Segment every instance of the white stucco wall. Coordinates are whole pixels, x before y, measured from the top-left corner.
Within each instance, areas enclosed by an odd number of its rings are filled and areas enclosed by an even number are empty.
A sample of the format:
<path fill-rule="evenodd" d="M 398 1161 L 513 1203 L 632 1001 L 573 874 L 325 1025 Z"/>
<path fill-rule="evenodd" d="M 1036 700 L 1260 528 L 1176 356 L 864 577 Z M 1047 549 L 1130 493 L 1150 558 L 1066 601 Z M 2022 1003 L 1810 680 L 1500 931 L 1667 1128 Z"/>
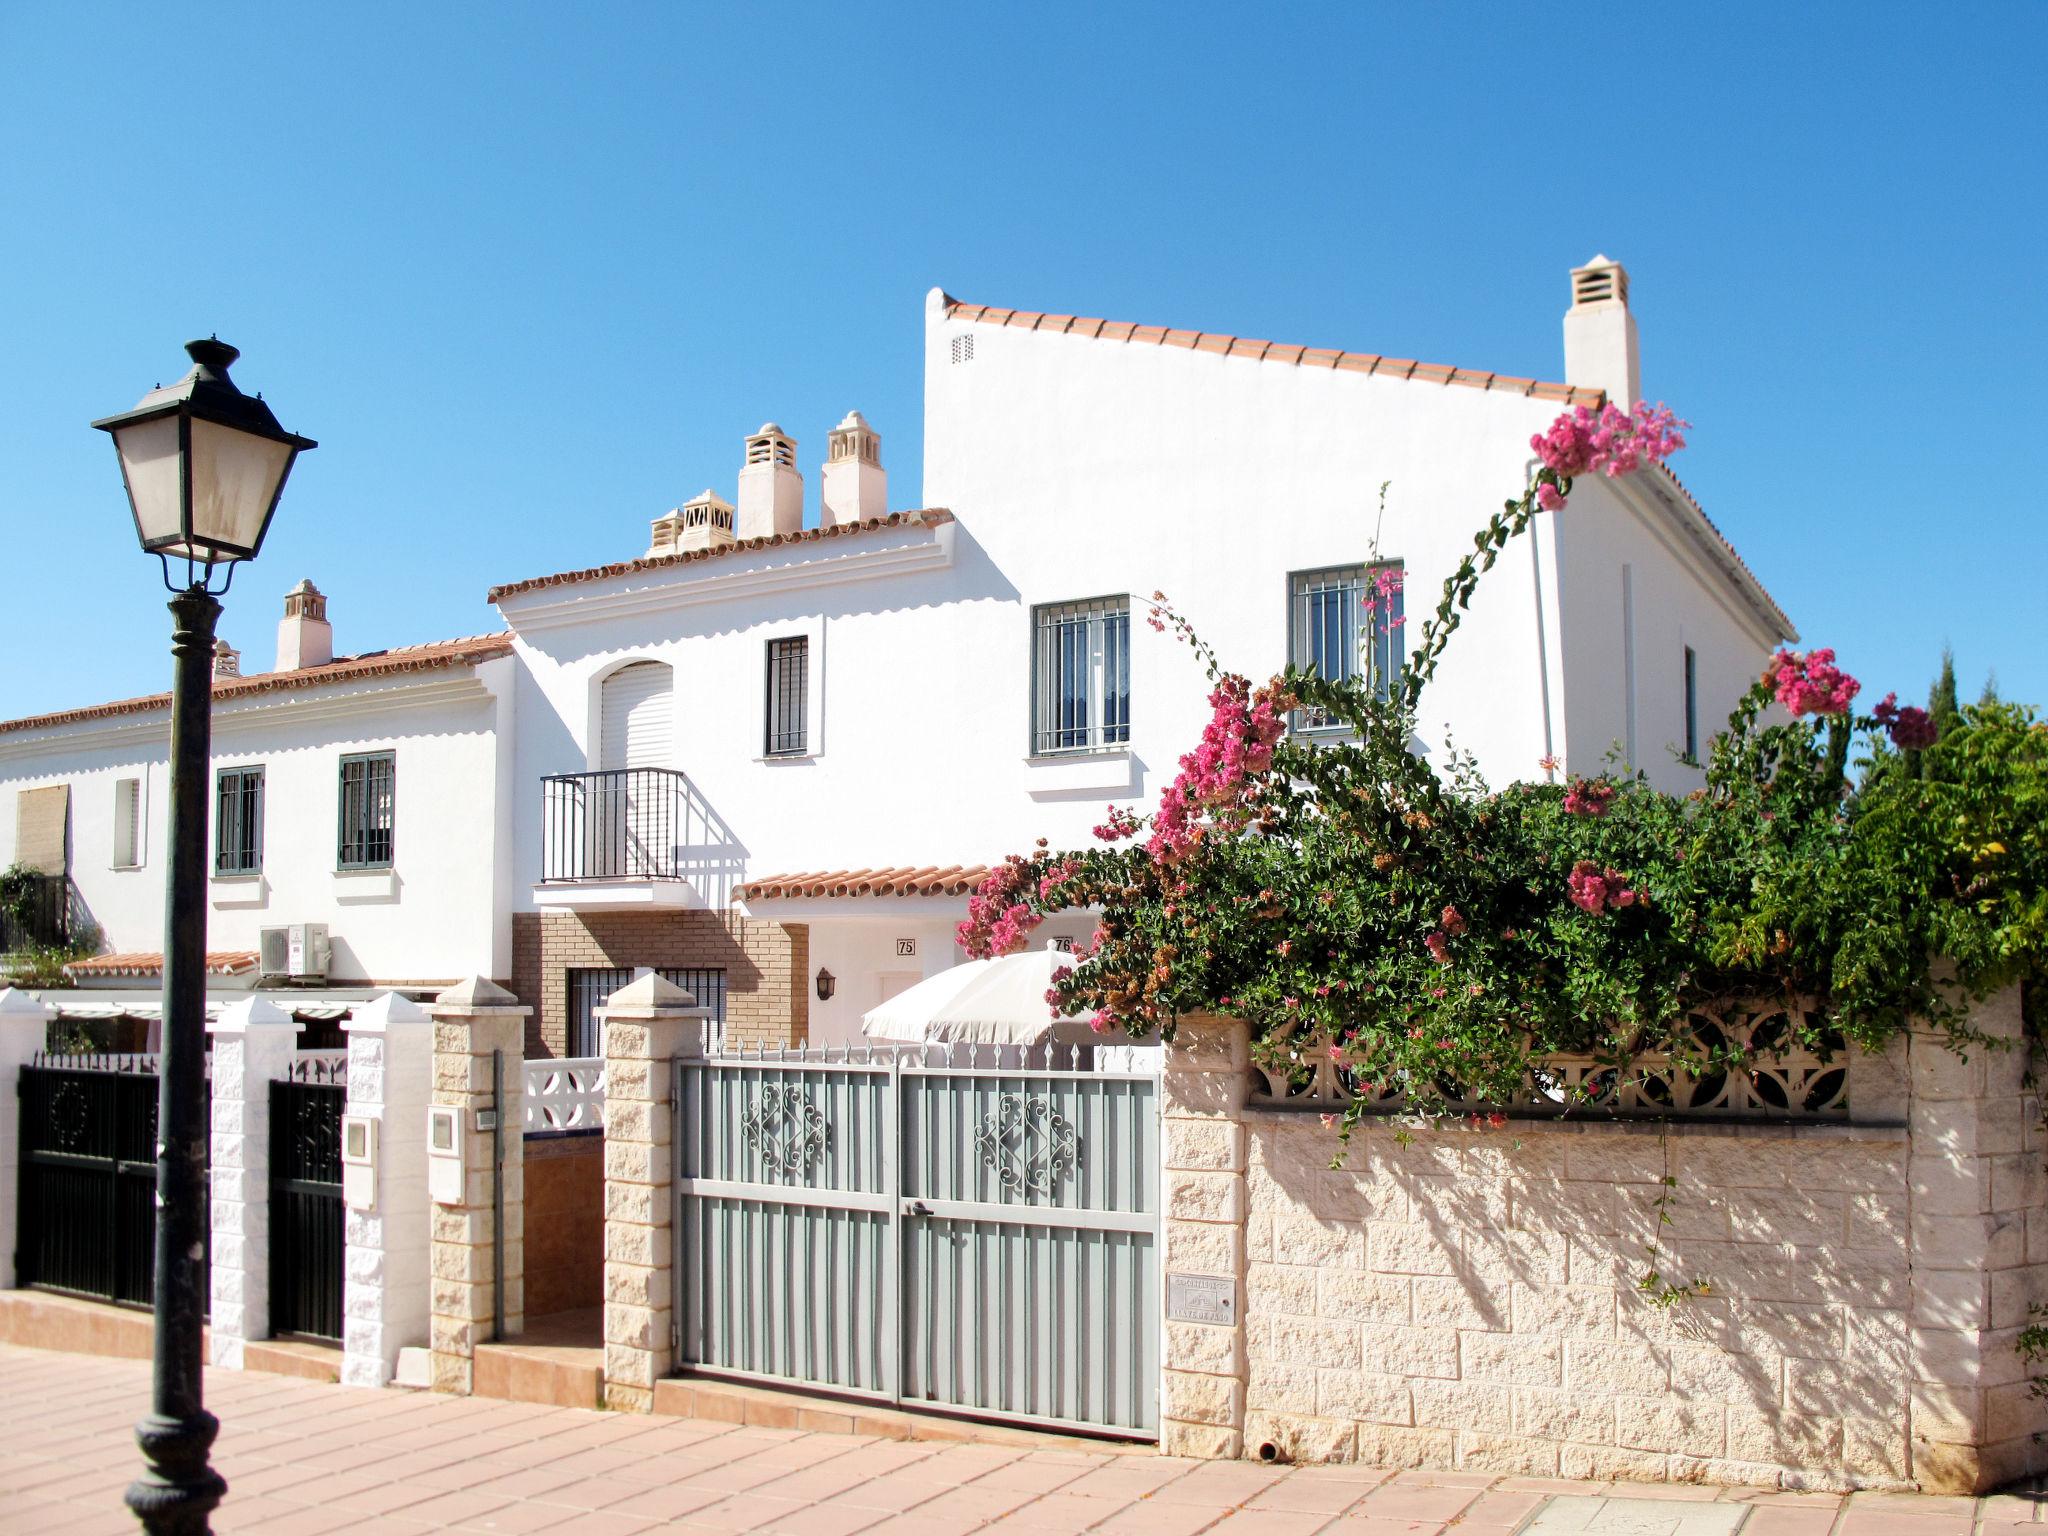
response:
<path fill-rule="evenodd" d="M 336 980 L 413 981 L 510 972 L 509 895 L 504 883 L 510 828 L 503 824 L 498 742 L 511 736 L 513 661 L 508 657 L 479 665 L 222 700 L 213 711 L 213 769 L 258 764 L 265 770 L 262 870 L 259 878 L 209 881 L 208 948 L 255 951 L 261 928 L 304 922 L 327 922 L 334 949 L 329 975 Z M 80 900 L 113 952 L 162 950 L 168 819 L 167 713 L 157 710 L 0 737 L 0 868 L 13 861 L 15 791 L 60 782 L 70 784 L 70 873 Z M 396 752 L 395 868 L 385 873 L 336 873 L 339 760 L 347 754 L 388 750 Z M 141 864 L 134 868 L 113 868 L 116 783 L 128 777 L 144 780 Z"/>

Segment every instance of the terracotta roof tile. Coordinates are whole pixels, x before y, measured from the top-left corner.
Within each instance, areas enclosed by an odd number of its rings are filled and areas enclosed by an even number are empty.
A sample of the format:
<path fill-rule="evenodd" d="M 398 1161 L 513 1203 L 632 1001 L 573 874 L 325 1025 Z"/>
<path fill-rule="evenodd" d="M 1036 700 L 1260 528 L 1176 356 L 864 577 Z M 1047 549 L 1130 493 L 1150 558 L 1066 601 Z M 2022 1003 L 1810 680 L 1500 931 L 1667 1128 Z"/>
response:
<path fill-rule="evenodd" d="M 742 900 L 833 897 L 962 895 L 972 891 L 989 871 L 986 865 L 934 866 L 847 869 L 766 876 L 749 881 L 738 889 Z"/>
<path fill-rule="evenodd" d="M 348 656 L 323 665 L 287 671 L 214 679 L 213 699 L 223 701 L 272 692 L 478 663 L 511 654 L 512 640 L 509 634 L 465 638 Z M 0 722 L 0 733 L 26 731 L 169 708 L 170 694 L 162 693 Z"/>
<path fill-rule="evenodd" d="M 162 952 L 123 952 L 92 957 L 68 963 L 63 968 L 67 975 L 75 977 L 134 977 L 159 975 L 163 969 Z M 209 975 L 228 976 L 244 974 L 256 967 L 259 958 L 257 952 L 241 951 L 206 952 L 205 969 Z"/>
<path fill-rule="evenodd" d="M 961 321 L 1046 329 L 1093 338 L 1184 347 L 1209 353 L 1309 367 L 1320 366 L 1413 380 L 1498 390 L 1596 407 L 1606 399 L 1602 390 L 1559 384 L 1539 384 L 1517 377 L 1455 367 L 1267 342 L 1227 335 L 1011 310 L 969 304 L 948 299 L 948 316 Z"/>
<path fill-rule="evenodd" d="M 543 588 L 616 577 L 714 559 L 787 544 L 795 544 L 856 535 L 887 527 L 936 526 L 954 521 L 952 512 L 940 507 L 900 512 L 856 522 L 805 529 L 793 534 L 778 534 L 739 540 L 723 547 L 649 557 L 563 572 L 494 586 L 487 594 L 487 600 L 496 604 L 501 598 Z"/>

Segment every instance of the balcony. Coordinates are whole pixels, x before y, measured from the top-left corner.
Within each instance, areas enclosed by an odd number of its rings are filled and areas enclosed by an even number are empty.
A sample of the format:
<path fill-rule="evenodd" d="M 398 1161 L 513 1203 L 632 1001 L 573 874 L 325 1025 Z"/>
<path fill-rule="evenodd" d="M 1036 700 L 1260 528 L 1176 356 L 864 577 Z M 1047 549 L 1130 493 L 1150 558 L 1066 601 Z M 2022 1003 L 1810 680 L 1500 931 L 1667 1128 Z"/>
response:
<path fill-rule="evenodd" d="M 702 871 L 708 822 L 684 774 L 668 769 L 637 768 L 543 777 L 543 839 L 541 883 L 534 893 L 542 906 L 573 909 L 620 906 L 702 907 L 706 904 L 693 876 Z"/>

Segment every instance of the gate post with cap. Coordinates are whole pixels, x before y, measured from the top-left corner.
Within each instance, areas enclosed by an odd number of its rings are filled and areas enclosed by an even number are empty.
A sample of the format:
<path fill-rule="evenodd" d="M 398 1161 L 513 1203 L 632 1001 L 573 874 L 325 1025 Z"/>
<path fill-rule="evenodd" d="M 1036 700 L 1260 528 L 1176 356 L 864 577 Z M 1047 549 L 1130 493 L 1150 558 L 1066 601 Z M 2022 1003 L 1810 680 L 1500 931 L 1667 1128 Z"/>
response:
<path fill-rule="evenodd" d="M 380 1388 L 393 1381 L 400 1350 L 429 1343 L 430 1227 L 426 1163 L 426 1107 L 431 1096 L 434 1062 L 434 1020 L 422 1005 L 388 990 L 352 1012 L 343 1026 L 348 1038 L 348 1081 L 343 1160 L 362 1159 L 355 1167 L 345 1166 L 343 1337 L 342 1384 Z M 361 1121 L 358 1149 L 349 1147 L 350 1122 Z"/>
<path fill-rule="evenodd" d="M 532 1012 L 504 988 L 478 975 L 440 993 L 426 1010 L 434 1021 L 434 1066 L 430 1115 L 436 1109 L 453 1110 L 453 1145 L 446 1150 L 459 1159 L 461 1173 L 456 1188 L 434 1192 L 431 1219 L 431 1386 L 436 1390 L 468 1395 L 473 1386 L 476 1345 L 489 1340 L 500 1315 L 507 1338 L 523 1331 L 523 1183 L 525 1018 Z M 502 1178 L 494 1189 L 494 1168 L 502 1156 Z"/>
<path fill-rule="evenodd" d="M 56 1011 L 28 993 L 10 987 L 0 990 L 0 1290 L 16 1286 L 15 1258 L 19 1236 L 19 1206 L 20 1070 L 47 1048 L 48 1025 L 56 1016 Z"/>
<path fill-rule="evenodd" d="M 266 997 L 254 996 L 227 1005 L 206 1028 L 212 1042 L 213 1065 L 210 1104 L 210 1363 L 218 1367 L 242 1369 L 246 1344 L 271 1335 L 270 1257 L 271 1083 L 290 1071 L 302 1025 Z"/>
<path fill-rule="evenodd" d="M 676 1325 L 674 1251 L 676 1106 L 671 1098 L 678 1059 L 702 1057 L 706 1010 L 691 993 L 650 972 L 615 993 L 601 1011 L 606 1068 L 605 1143 L 605 1403 L 613 1409 L 651 1412 L 656 1383 L 674 1369 Z"/>

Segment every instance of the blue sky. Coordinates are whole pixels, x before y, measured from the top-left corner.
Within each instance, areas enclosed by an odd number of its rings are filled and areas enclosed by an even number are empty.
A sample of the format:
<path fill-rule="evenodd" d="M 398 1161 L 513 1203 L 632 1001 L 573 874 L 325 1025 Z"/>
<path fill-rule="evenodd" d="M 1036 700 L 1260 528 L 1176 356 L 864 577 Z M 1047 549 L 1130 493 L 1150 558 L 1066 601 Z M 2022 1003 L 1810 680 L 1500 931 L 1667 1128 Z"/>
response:
<path fill-rule="evenodd" d="M 1602 249 L 1630 266 L 1646 389 L 1697 423 L 1676 467 L 1801 627 L 1874 690 L 1921 697 L 1946 639 L 1971 696 L 1994 667 L 2005 696 L 2048 702 L 2040 494 L 2048 473 L 2048 132 L 2039 106 L 2048 6 L 1636 8 L 1566 26 L 1544 7 L 1141 5 L 107 7 L 16 2 L 0 8 L 0 299 L 14 354 L 0 374 L 0 529 L 12 582 L 0 647 L 0 718 L 157 689 L 169 675 L 158 569 L 136 553 L 108 443 L 84 425 L 181 371 L 183 339 L 215 331 L 245 351 L 236 376 L 322 445 L 297 471 L 260 562 L 238 575 L 222 631 L 266 668 L 282 592 L 306 574 L 326 589 L 343 651 L 493 630 L 489 584 L 637 553 L 649 519 L 709 483 L 730 495 L 743 433 L 772 416 L 799 438 L 813 496 L 826 427 L 856 405 L 882 430 L 896 505 L 919 505 L 922 295 L 935 284 L 971 301 L 1162 323 L 1557 378 L 1567 269 Z"/>

